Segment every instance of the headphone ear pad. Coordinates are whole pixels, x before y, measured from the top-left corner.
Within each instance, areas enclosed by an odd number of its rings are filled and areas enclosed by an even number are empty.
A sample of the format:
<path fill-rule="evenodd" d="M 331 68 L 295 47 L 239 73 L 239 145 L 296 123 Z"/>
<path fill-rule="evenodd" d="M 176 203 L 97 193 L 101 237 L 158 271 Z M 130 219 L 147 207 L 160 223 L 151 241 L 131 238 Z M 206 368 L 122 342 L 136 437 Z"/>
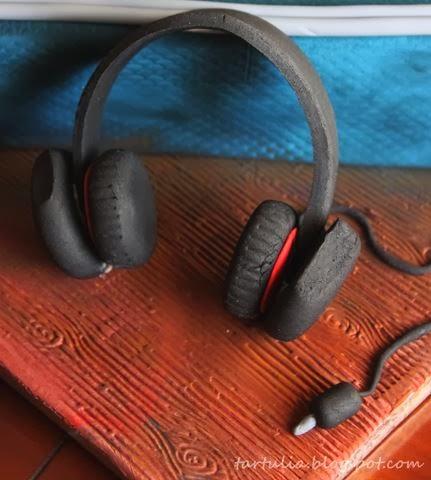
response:
<path fill-rule="evenodd" d="M 31 190 L 33 218 L 37 228 L 51 256 L 61 269 L 70 275 L 77 278 L 86 278 L 95 277 L 105 272 L 107 265 L 97 257 L 92 247 L 91 242 L 82 225 L 79 211 L 74 197 L 72 163 L 71 155 L 65 151 L 55 150 L 46 150 L 35 161 L 32 172 Z"/>
<path fill-rule="evenodd" d="M 353 268 L 360 251 L 360 239 L 357 233 L 351 228 L 349 224 L 341 220 L 337 220 L 326 233 L 322 243 L 308 260 L 305 266 L 293 281 L 283 286 L 277 293 L 264 317 L 264 329 L 273 337 L 279 340 L 286 341 L 293 340 L 305 332 L 316 321 L 339 290 Z"/>
<path fill-rule="evenodd" d="M 243 231 L 234 253 L 226 279 L 225 305 L 228 311 L 241 318 L 256 318 L 260 313 L 261 300 L 263 296 L 273 268 L 286 241 L 296 224 L 296 213 L 288 204 L 278 201 L 264 201 L 255 209 Z"/>
<path fill-rule="evenodd" d="M 132 152 L 120 150 L 110 150 L 103 153 L 94 164 L 90 166 L 85 178 L 84 193 L 88 226 L 98 253 L 107 264 L 117 267 L 133 267 L 146 263 L 155 248 L 156 234 L 156 212 L 153 192 L 148 174 L 141 162 Z"/>

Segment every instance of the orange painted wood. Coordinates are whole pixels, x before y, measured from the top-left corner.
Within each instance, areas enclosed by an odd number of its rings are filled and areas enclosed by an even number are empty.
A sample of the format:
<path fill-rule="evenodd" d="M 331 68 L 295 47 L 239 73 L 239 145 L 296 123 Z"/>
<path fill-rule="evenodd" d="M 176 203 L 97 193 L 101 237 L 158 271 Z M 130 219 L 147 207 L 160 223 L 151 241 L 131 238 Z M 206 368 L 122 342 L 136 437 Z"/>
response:
<path fill-rule="evenodd" d="M 129 479 L 218 479 L 341 478 L 348 472 L 333 464 L 326 468 L 262 469 L 235 470 L 235 460 L 280 460 L 299 462 L 364 459 L 431 391 L 431 343 L 429 337 L 404 348 L 390 362 L 375 396 L 366 400 L 364 407 L 353 419 L 331 431 L 317 430 L 296 439 L 287 430 L 305 413 L 310 398 L 338 380 L 353 381 L 359 388 L 366 384 L 374 355 L 407 328 L 420 323 L 431 315 L 430 277 L 414 278 L 404 276 L 379 263 L 364 245 L 359 263 L 335 301 L 311 330 L 296 342 L 281 344 L 227 314 L 222 306 L 223 279 L 234 245 L 248 216 L 260 200 L 271 198 L 286 200 L 298 209 L 304 206 L 311 176 L 310 166 L 252 161 L 248 162 L 170 157 L 146 159 L 157 191 L 159 219 L 159 244 L 148 266 L 130 271 L 118 271 L 102 279 L 81 281 L 68 278 L 51 263 L 34 230 L 30 215 L 29 181 L 33 152 L 2 152 L 0 160 L 0 216 L 2 223 L 0 258 L 0 362 L 4 376 L 110 466 Z M 431 171 L 414 171 L 342 168 L 336 198 L 367 210 L 384 244 L 407 259 L 420 262 L 430 257 L 431 233 Z"/>
<path fill-rule="evenodd" d="M 429 480 L 431 472 L 431 398 L 427 399 L 422 405 L 368 456 L 348 478 L 348 480 Z"/>

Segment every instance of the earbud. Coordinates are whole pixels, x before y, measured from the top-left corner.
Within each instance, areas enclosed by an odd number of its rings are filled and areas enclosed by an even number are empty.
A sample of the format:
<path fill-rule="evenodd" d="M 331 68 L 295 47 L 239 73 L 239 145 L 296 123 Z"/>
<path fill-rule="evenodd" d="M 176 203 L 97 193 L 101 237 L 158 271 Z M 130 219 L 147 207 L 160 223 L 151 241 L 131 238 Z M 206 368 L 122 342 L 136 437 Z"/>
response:
<path fill-rule="evenodd" d="M 310 408 L 311 413 L 305 417 L 297 424 L 293 430 L 293 435 L 302 435 L 317 426 L 321 428 L 333 428 L 349 418 L 358 412 L 362 404 L 362 398 L 360 394 L 352 384 L 343 382 L 333 386 L 314 399 Z"/>

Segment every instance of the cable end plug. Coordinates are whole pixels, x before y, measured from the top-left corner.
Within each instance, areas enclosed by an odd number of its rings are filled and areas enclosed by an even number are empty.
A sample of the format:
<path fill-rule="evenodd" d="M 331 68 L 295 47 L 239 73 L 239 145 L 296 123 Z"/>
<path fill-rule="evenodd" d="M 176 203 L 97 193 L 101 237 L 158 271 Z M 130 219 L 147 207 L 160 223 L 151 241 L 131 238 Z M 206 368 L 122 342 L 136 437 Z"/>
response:
<path fill-rule="evenodd" d="M 310 407 L 310 413 L 301 420 L 294 428 L 292 432 L 296 436 L 301 435 L 311 430 L 316 426 L 327 429 L 335 427 L 358 412 L 362 404 L 362 397 L 359 391 L 350 383 L 342 382 L 331 387 L 314 399 Z"/>

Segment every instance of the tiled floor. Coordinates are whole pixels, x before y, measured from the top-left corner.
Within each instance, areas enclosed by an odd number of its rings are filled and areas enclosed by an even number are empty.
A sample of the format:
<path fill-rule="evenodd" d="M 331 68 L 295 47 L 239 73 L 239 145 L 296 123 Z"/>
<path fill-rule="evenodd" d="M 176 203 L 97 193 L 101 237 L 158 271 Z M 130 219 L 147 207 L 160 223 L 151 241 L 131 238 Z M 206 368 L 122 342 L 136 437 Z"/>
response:
<path fill-rule="evenodd" d="M 56 455 L 52 462 L 49 463 L 40 477 L 40 480 L 82 480 L 86 479 L 91 480 L 117 480 L 117 477 L 109 471 L 90 454 L 84 450 L 75 442 L 69 439 Z"/>
<path fill-rule="evenodd" d="M 117 478 L 81 447 L 28 402 L 4 383 L 0 381 L 0 430 L 2 434 L 0 438 L 0 479 L 6 480 L 116 480 Z"/>

